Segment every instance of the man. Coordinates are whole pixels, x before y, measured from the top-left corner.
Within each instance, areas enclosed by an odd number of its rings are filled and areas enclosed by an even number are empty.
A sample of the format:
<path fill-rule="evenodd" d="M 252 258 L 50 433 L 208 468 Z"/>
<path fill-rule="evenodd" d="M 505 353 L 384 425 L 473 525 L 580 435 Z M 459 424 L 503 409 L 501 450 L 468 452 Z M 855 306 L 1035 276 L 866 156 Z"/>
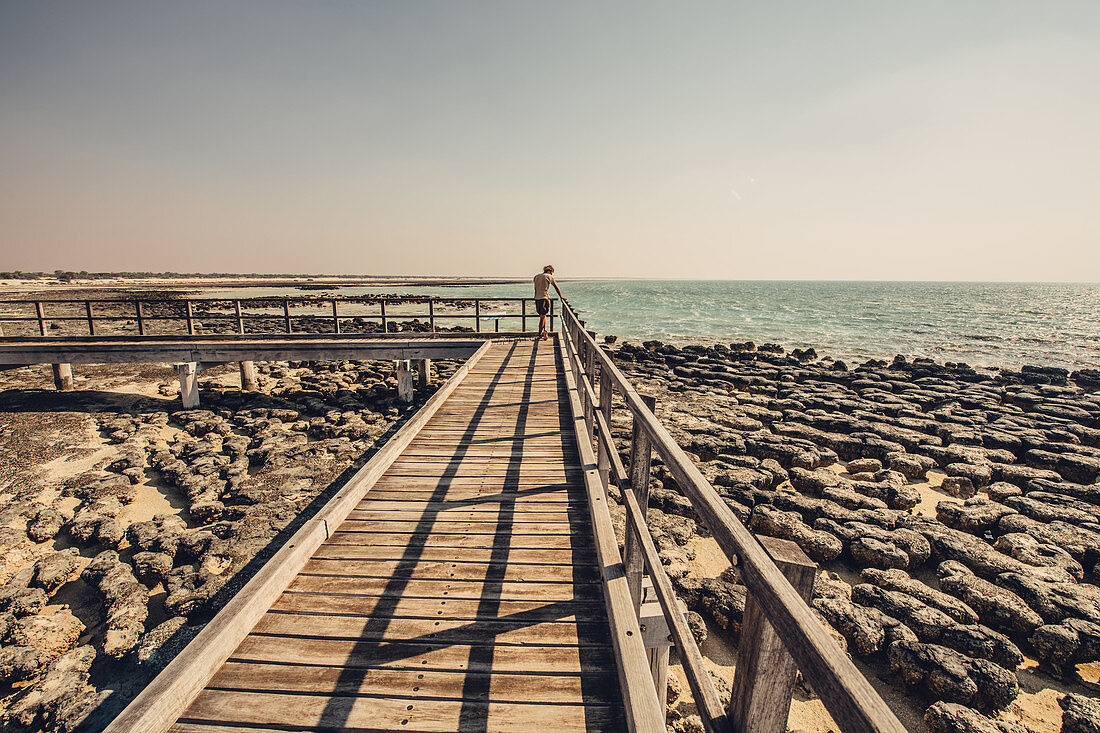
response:
<path fill-rule="evenodd" d="M 563 304 L 567 302 L 553 276 L 554 270 L 553 265 L 545 265 L 542 272 L 533 278 L 534 287 L 534 295 L 537 313 L 540 317 L 539 324 L 539 340 L 548 340 L 547 323 L 547 316 L 550 310 L 549 287 L 553 286 Z"/>

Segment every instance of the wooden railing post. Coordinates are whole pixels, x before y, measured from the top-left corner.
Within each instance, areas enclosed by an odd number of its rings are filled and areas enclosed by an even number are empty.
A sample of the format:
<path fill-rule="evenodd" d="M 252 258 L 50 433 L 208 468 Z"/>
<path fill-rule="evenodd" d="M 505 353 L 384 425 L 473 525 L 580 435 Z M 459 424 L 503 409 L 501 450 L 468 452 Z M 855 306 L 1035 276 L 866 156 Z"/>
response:
<path fill-rule="evenodd" d="M 47 336 L 47 331 L 43 306 L 39 300 L 34 302 L 41 337 L 42 336 Z"/>
<path fill-rule="evenodd" d="M 599 378 L 599 410 L 606 422 L 610 425 L 614 383 L 609 372 L 601 368 Z M 604 445 L 605 441 L 597 435 L 597 457 L 598 461 L 597 466 L 605 491 L 609 484 L 610 465 L 611 461 L 610 454 L 616 448 L 611 444 Z"/>
<path fill-rule="evenodd" d="M 550 302 L 549 315 L 548 327 L 548 331 L 552 332 L 554 331 L 555 307 L 556 300 L 551 298 Z"/>
<path fill-rule="evenodd" d="M 527 328 L 527 309 L 526 305 L 527 301 L 525 298 L 521 300 L 521 332 L 526 332 Z"/>
<path fill-rule="evenodd" d="M 475 331 L 480 333 L 481 329 L 480 324 L 480 302 L 479 298 L 474 300 L 475 318 Z"/>
<path fill-rule="evenodd" d="M 728 710 L 729 717 L 737 733 L 785 733 L 790 705 L 798 670 L 785 645 L 766 618 L 750 592 L 746 599 L 732 694 Z M 812 595 L 816 566 L 795 542 L 759 535 L 758 540 L 800 596 L 808 602 Z"/>
<path fill-rule="evenodd" d="M 435 316 L 434 309 L 434 299 L 429 299 L 428 303 L 429 309 L 429 319 L 430 329 L 432 333 L 436 332 Z"/>
<path fill-rule="evenodd" d="M 334 327 L 334 332 L 338 334 L 341 333 L 340 325 L 339 321 L 338 304 L 338 298 L 333 298 L 332 303 L 332 308 Z"/>
<path fill-rule="evenodd" d="M 195 331 L 194 328 L 193 313 L 192 302 L 188 299 L 185 303 L 188 335 L 194 335 Z"/>
<path fill-rule="evenodd" d="M 239 362 L 239 368 L 241 380 L 241 387 L 242 391 L 256 391 L 258 386 L 254 362 L 249 360 Z"/>
<path fill-rule="evenodd" d="M 292 325 L 289 308 L 289 299 L 284 299 L 283 303 L 284 307 L 284 316 L 286 332 L 289 334 L 293 332 L 292 329 Z"/>
<path fill-rule="evenodd" d="M 86 316 L 89 330 L 89 335 L 95 336 L 95 329 L 92 308 L 90 300 L 86 300 L 85 303 Z"/>
<path fill-rule="evenodd" d="M 642 427 L 642 421 L 636 413 L 633 418 L 631 455 L 629 467 L 630 485 L 634 492 L 644 520 L 647 511 L 652 451 L 652 443 L 649 435 Z M 624 565 L 629 589 L 636 611 L 640 609 L 642 597 L 642 579 L 644 572 L 644 562 L 632 524 L 628 521 L 625 536 L 625 552 Z M 642 395 L 641 400 L 651 412 L 655 412 L 655 397 Z"/>
<path fill-rule="evenodd" d="M 242 314 L 241 305 L 240 300 L 235 300 L 235 307 L 238 330 L 240 334 L 245 334 L 244 322 Z"/>
<path fill-rule="evenodd" d="M 139 335 L 145 335 L 144 320 L 142 308 L 142 302 L 136 299 L 135 304 L 137 323 Z"/>
<path fill-rule="evenodd" d="M 383 334 L 388 333 L 387 313 L 386 308 L 386 301 L 384 300 L 379 301 L 380 305 L 381 326 Z"/>

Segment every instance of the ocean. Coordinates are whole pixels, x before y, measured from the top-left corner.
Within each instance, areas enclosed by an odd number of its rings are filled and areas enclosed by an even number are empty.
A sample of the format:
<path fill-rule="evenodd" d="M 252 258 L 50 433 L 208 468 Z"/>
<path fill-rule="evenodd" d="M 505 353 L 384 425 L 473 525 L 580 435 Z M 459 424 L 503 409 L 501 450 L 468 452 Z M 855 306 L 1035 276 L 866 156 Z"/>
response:
<path fill-rule="evenodd" d="M 634 342 L 651 339 L 681 343 L 773 342 L 788 348 L 814 347 L 818 355 L 858 362 L 871 358 L 926 357 L 939 361 L 965 362 L 975 367 L 1059 366 L 1071 369 L 1100 368 L 1100 284 L 1022 283 L 616 280 L 561 281 L 562 291 L 593 330 Z M 530 284 L 481 286 L 351 287 L 330 291 L 348 295 L 397 292 L 452 297 L 530 297 Z M 320 293 L 280 289 L 249 288 L 217 293 L 226 297 Z"/>

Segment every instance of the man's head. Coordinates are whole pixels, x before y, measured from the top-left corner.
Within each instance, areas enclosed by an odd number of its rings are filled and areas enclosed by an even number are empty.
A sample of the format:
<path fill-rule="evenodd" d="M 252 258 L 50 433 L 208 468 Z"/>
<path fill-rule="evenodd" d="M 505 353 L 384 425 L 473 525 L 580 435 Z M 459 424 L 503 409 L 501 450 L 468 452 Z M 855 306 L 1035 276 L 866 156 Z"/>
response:
<path fill-rule="evenodd" d="M 544 273 L 553 274 L 554 272 L 554 267 L 551 265 L 546 265 L 542 268 Z"/>

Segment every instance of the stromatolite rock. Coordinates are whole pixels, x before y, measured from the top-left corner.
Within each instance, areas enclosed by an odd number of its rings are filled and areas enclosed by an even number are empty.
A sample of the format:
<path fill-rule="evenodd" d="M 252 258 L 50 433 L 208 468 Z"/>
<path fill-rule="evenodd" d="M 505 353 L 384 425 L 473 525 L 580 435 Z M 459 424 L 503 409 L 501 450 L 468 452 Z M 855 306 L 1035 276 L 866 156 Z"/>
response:
<path fill-rule="evenodd" d="M 1059 521 L 1043 523 L 1021 514 L 1012 514 L 1004 517 L 998 522 L 997 533 L 1004 534 L 1012 532 L 1027 533 L 1043 543 L 1056 545 L 1069 553 L 1087 569 L 1096 564 L 1096 548 L 1100 547 L 1100 532 Z"/>
<path fill-rule="evenodd" d="M 744 587 L 718 578 L 694 578 L 687 576 L 676 581 L 679 594 L 689 608 L 698 612 L 713 622 L 720 628 L 734 635 L 740 634 L 745 605 L 746 591 Z"/>
<path fill-rule="evenodd" d="M 888 616 L 878 609 L 861 606 L 844 596 L 815 597 L 812 605 L 831 627 L 840 632 L 847 641 L 849 648 L 854 650 L 859 656 L 866 657 L 875 654 L 894 641 L 907 640 L 916 641 L 916 635 L 898 620 Z"/>
<path fill-rule="evenodd" d="M 949 476 L 942 481 L 941 485 L 941 489 L 948 494 L 956 497 L 966 499 L 975 495 L 976 491 L 975 486 L 969 478 L 958 476 Z"/>
<path fill-rule="evenodd" d="M 868 458 L 862 458 L 849 461 L 846 467 L 848 472 L 852 474 L 861 473 L 874 473 L 882 469 L 882 463 L 878 459 Z"/>
<path fill-rule="evenodd" d="M 955 703 L 939 701 L 928 708 L 924 715 L 924 721 L 932 733 L 1027 733 L 1027 728 L 1016 723 L 990 718 L 968 707 Z"/>
<path fill-rule="evenodd" d="M 148 613 L 146 588 L 138 582 L 129 566 L 119 560 L 118 553 L 111 549 L 98 554 L 85 569 L 81 576 L 88 584 L 98 588 L 103 595 L 107 606 L 107 630 L 103 652 L 110 657 L 119 658 L 133 650 L 140 641 Z"/>
<path fill-rule="evenodd" d="M 163 514 L 155 516 L 152 520 L 131 524 L 127 531 L 127 536 L 131 544 L 146 552 L 160 552 L 174 557 L 184 534 L 186 530 L 186 524 L 177 515 Z"/>
<path fill-rule="evenodd" d="M 64 515 L 52 506 L 43 506 L 32 515 L 27 527 L 27 535 L 33 542 L 43 542 L 53 539 L 57 535 L 65 521 Z"/>
<path fill-rule="evenodd" d="M 1059 674 L 1073 673 L 1075 665 L 1100 660 L 1100 625 L 1080 619 L 1070 619 L 1061 624 L 1041 626 L 1034 631 L 1028 639 L 1028 643 L 1032 646 L 1040 660 Z"/>
<path fill-rule="evenodd" d="M 39 587 L 50 593 L 76 576 L 79 565 L 79 551 L 75 548 L 68 549 L 52 553 L 36 561 L 33 567 L 33 576 L 29 584 Z"/>
<path fill-rule="evenodd" d="M 1063 711 L 1061 733 L 1100 733 L 1100 701 L 1074 693 L 1070 693 L 1059 698 L 1058 702 Z"/>
<path fill-rule="evenodd" d="M 986 492 L 990 500 L 1001 503 L 1007 498 L 1013 496 L 1018 496 L 1023 493 L 1023 489 L 1013 484 L 1001 481 L 994 483 L 987 487 Z"/>
<path fill-rule="evenodd" d="M 981 710 L 1001 710 L 1008 706 L 1019 694 L 1019 685 L 1015 675 L 994 663 L 983 659 L 972 659 L 956 651 L 940 645 L 916 642 L 898 641 L 888 647 L 889 666 L 907 685 L 920 687 L 936 699 L 969 705 Z"/>
<path fill-rule="evenodd" d="M 170 640 L 178 639 L 177 635 L 187 622 L 186 617 L 176 616 L 160 624 L 145 634 L 137 650 L 136 655 L 140 664 L 146 664 L 160 657 L 168 659 L 186 643 L 185 638 L 179 638 L 180 643 L 171 645 L 172 650 L 165 646 Z"/>
<path fill-rule="evenodd" d="M 974 610 L 985 625 L 1011 634 L 1027 635 L 1043 624 L 1043 618 L 1031 608 L 1024 600 L 1014 593 L 977 576 L 960 562 L 948 561 L 940 564 L 937 571 L 942 589 L 965 603 Z"/>
<path fill-rule="evenodd" d="M 871 584 L 861 583 L 852 588 L 852 601 L 865 607 L 877 608 L 887 615 L 897 619 L 913 630 L 921 641 L 937 641 L 942 637 L 944 630 L 957 623 L 944 613 L 923 603 L 915 598 L 899 591 L 890 591 Z"/>
<path fill-rule="evenodd" d="M 80 635 L 84 630 L 84 625 L 69 612 L 67 607 L 50 614 L 30 615 L 18 620 L 9 627 L 6 637 L 9 644 L 0 649 L 0 681 L 15 681 L 29 678 L 41 672 L 42 668 L 55 660 L 75 646 Z"/>
<path fill-rule="evenodd" d="M 932 588 L 901 570 L 884 570 L 869 568 L 861 571 L 861 578 L 866 582 L 888 590 L 903 592 L 944 613 L 960 624 L 973 624 L 979 620 L 977 613 L 965 603 L 950 595 Z"/>
<path fill-rule="evenodd" d="M 1025 572 L 1051 580 L 1073 581 L 1073 577 L 1060 568 L 1031 566 L 998 551 L 985 541 L 968 533 L 947 527 L 939 522 L 916 516 L 899 518 L 900 525 L 923 534 L 930 542 L 933 558 L 941 560 L 952 560 L 962 563 L 984 578 L 992 579 L 1005 572 Z M 1004 522 L 1018 515 L 1010 515 L 998 522 L 998 527 L 1003 526 Z"/>
<path fill-rule="evenodd" d="M 990 464 L 979 464 L 960 462 L 955 462 L 947 465 L 944 470 L 949 477 L 954 477 L 967 478 L 973 486 L 980 489 L 990 484 L 992 479 L 992 469 Z"/>
<path fill-rule="evenodd" d="M 1073 453 L 1055 453 L 1038 449 L 1032 449 L 1027 452 L 1025 459 L 1028 465 L 1038 468 L 1054 471 L 1063 478 L 1069 481 L 1086 485 L 1094 483 L 1100 476 L 1100 458 Z"/>
<path fill-rule="evenodd" d="M 143 551 L 134 554 L 132 560 L 133 572 L 136 578 L 148 588 L 152 588 L 158 584 L 165 582 L 173 567 L 173 559 L 169 554 Z"/>
<path fill-rule="evenodd" d="M 1049 623 L 1059 623 L 1068 618 L 1081 618 L 1100 624 L 1100 587 L 1085 583 L 1081 584 L 1072 581 L 1060 582 L 1050 582 L 1032 573 L 1004 573 L 996 579 L 997 585 L 1009 589 L 1023 599 Z"/>
<path fill-rule="evenodd" d="M 890 469 L 898 472 L 910 479 L 918 480 L 926 478 L 927 471 L 935 467 L 935 461 L 926 455 L 912 454 L 898 451 L 887 454 L 885 458 L 886 466 Z"/>
<path fill-rule="evenodd" d="M 798 544 L 809 557 L 819 562 L 831 561 L 840 555 L 843 549 L 841 541 L 829 533 L 812 529 L 803 522 L 799 514 L 795 512 L 785 512 L 766 505 L 759 505 L 754 508 L 749 524 L 751 530 L 760 534 L 791 540 Z"/>
<path fill-rule="evenodd" d="M 951 501 L 940 501 L 936 507 L 937 519 L 949 527 L 968 533 L 981 534 L 995 527 L 1002 517 L 1016 512 L 1017 510 L 983 497 L 973 497 L 962 503 Z"/>
<path fill-rule="evenodd" d="M 88 671 L 97 654 L 93 647 L 85 645 L 71 650 L 50 664 L 42 681 L 32 689 L 8 711 L 6 718 L 28 729 L 71 731 L 77 727 L 96 705 L 98 698 L 97 690 L 90 684 Z"/>
<path fill-rule="evenodd" d="M 841 525 L 823 516 L 814 522 L 814 529 L 830 532 L 846 543 L 849 553 L 860 567 L 913 569 L 921 566 L 928 560 L 931 550 L 928 541 L 919 533 L 906 529 L 887 530 L 877 526 L 859 522 L 848 522 Z"/>
<path fill-rule="evenodd" d="M 1056 545 L 1041 542 L 1030 535 L 1022 533 L 1010 533 L 999 536 L 993 545 L 996 549 L 1029 565 L 1062 568 L 1075 580 L 1080 581 L 1084 578 L 1084 571 L 1080 563 L 1067 552 Z"/>

